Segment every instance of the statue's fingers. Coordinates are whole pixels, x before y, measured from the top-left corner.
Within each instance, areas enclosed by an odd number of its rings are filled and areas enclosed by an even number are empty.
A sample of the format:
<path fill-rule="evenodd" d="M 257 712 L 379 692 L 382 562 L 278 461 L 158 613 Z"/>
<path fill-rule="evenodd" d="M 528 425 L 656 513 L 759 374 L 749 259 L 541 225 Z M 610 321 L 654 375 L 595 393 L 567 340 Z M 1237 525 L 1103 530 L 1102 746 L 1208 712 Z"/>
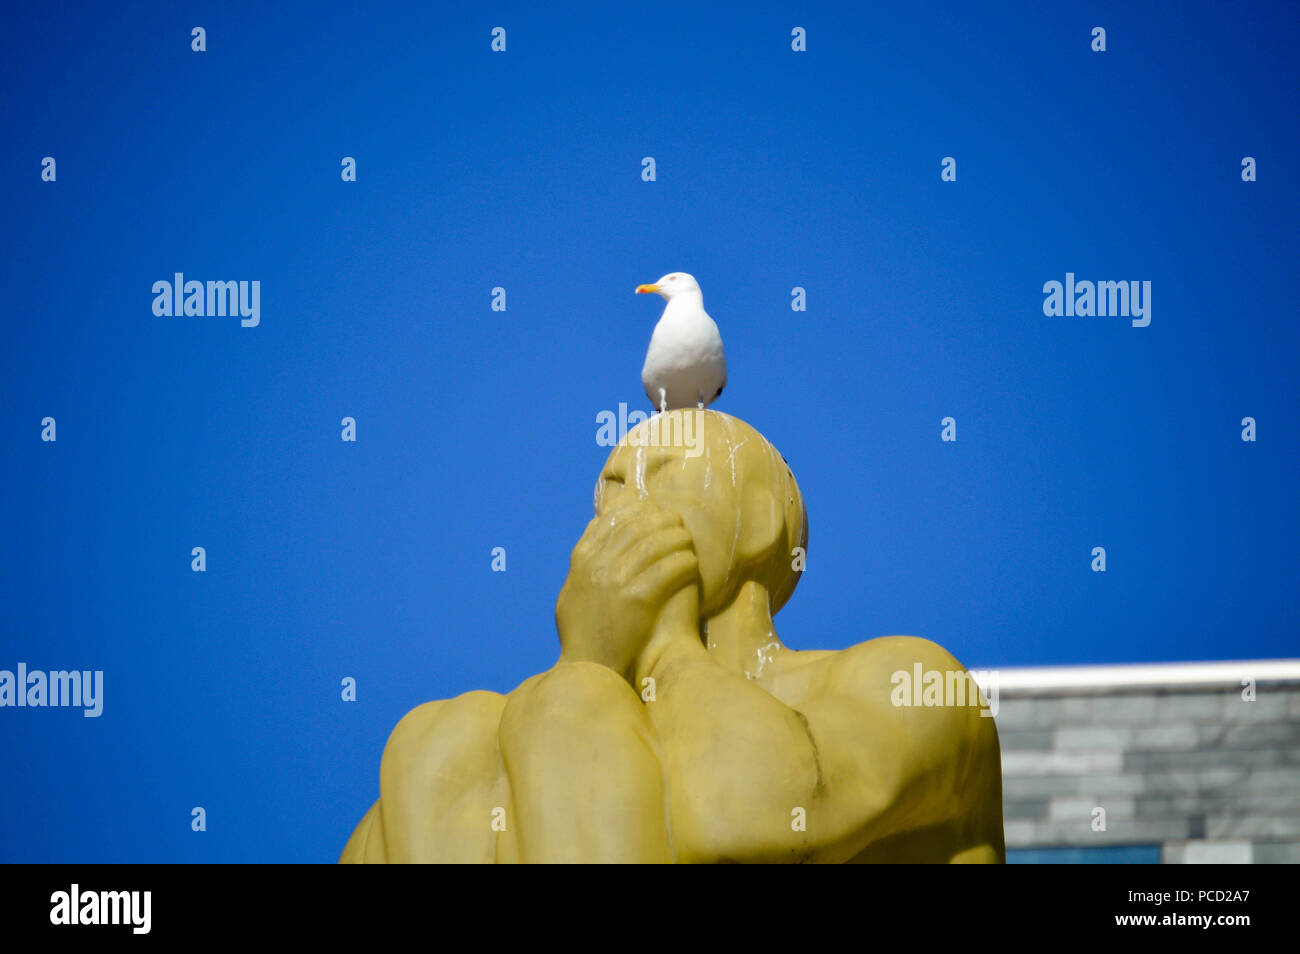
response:
<path fill-rule="evenodd" d="M 684 550 L 693 552 L 693 540 L 688 531 L 680 526 L 669 525 L 658 529 L 652 534 L 636 541 L 621 557 L 631 574 L 639 573 L 652 564 L 674 552 Z"/>
<path fill-rule="evenodd" d="M 614 509 L 607 511 L 606 516 L 618 516 L 620 520 L 626 520 L 638 515 L 655 511 L 663 508 L 647 496 L 638 494 L 629 495 Z"/>
<path fill-rule="evenodd" d="M 683 528 L 683 521 L 679 514 L 672 510 L 663 508 L 649 511 L 642 511 L 620 521 L 609 544 L 611 551 L 618 553 L 627 553 L 646 539 L 653 537 L 667 530 Z"/>
<path fill-rule="evenodd" d="M 698 560 L 693 550 L 679 550 L 670 553 L 653 564 L 639 575 L 636 582 L 636 589 L 647 599 L 659 602 L 693 582 L 700 582 Z"/>
<path fill-rule="evenodd" d="M 664 508 L 640 512 L 621 522 L 618 527 L 618 533 L 638 538 L 668 527 L 680 527 L 684 525 L 681 516 L 676 511 Z"/>
<path fill-rule="evenodd" d="M 647 538 L 652 537 L 666 529 L 683 526 L 682 519 L 677 512 L 654 502 L 648 498 L 640 498 L 601 515 L 592 520 L 576 546 L 570 562 L 572 568 L 575 559 L 584 564 L 596 558 L 602 561 L 621 560 L 628 550 Z"/>
<path fill-rule="evenodd" d="M 613 528 L 607 515 L 594 517 L 587 525 L 574 548 L 571 554 L 570 565 L 592 551 L 601 547 L 612 533 Z"/>
<path fill-rule="evenodd" d="M 611 512 L 610 515 L 617 517 L 619 525 L 626 525 L 642 520 L 664 515 L 676 515 L 676 511 L 662 504 L 647 496 L 637 498 Z"/>
<path fill-rule="evenodd" d="M 589 539 L 593 544 L 602 545 L 612 536 L 646 517 L 662 512 L 663 508 L 653 503 L 647 498 L 636 498 L 616 508 L 596 516 L 589 522 L 583 535 L 583 539 Z"/>

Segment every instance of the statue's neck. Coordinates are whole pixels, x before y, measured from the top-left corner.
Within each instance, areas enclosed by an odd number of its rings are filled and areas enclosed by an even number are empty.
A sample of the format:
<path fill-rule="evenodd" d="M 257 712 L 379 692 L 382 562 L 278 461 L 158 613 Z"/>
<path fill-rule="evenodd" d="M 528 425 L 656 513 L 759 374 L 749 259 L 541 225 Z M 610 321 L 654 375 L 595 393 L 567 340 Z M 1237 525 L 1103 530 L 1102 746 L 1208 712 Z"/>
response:
<path fill-rule="evenodd" d="M 758 679 L 775 655 L 785 649 L 776 633 L 770 610 L 768 593 L 765 587 L 754 581 L 746 581 L 731 604 L 704 623 L 705 644 L 711 656 L 724 667 L 752 679 Z"/>

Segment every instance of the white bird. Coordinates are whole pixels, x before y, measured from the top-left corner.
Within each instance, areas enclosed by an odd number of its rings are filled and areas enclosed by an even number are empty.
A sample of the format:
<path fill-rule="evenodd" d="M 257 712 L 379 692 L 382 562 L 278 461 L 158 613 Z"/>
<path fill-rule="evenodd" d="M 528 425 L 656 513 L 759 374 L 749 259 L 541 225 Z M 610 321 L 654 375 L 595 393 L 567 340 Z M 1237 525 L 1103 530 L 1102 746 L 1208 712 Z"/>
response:
<path fill-rule="evenodd" d="M 652 335 L 642 372 L 643 385 L 652 405 L 660 411 L 693 406 L 704 408 L 720 396 L 727 382 L 726 363 L 719 328 L 704 309 L 701 289 L 693 276 L 679 271 L 662 276 L 656 283 L 637 286 L 636 293 L 658 293 L 667 303 Z"/>

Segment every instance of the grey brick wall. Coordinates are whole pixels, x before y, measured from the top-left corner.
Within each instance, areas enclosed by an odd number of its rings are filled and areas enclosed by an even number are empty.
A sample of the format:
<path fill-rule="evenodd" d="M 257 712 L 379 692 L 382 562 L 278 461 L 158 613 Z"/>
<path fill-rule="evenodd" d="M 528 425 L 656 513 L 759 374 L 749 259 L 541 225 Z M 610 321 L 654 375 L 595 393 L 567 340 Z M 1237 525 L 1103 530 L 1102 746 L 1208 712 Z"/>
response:
<path fill-rule="evenodd" d="M 1240 684 L 1212 687 L 1091 688 L 1079 690 L 1001 690 L 997 720 L 1002 751 L 1005 825 L 1008 849 L 1158 844 L 1165 863 L 1206 862 L 1300 863 L 1300 682 L 1257 682 L 1255 702 L 1244 701 Z M 1094 824 L 1095 809 L 1104 808 L 1104 831 Z"/>

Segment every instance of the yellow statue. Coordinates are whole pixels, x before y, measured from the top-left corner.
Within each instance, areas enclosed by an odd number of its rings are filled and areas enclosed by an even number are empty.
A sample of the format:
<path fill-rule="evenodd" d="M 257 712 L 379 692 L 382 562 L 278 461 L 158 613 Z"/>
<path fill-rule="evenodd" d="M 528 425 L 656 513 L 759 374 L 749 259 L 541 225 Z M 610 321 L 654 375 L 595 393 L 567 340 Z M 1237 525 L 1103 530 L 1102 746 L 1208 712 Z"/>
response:
<path fill-rule="evenodd" d="M 555 611 L 562 653 L 555 666 L 504 695 L 481 690 L 419 706 L 398 722 L 382 755 L 379 799 L 356 826 L 341 862 L 1004 862 L 999 744 L 988 709 L 975 705 L 899 705 L 892 676 L 915 670 L 965 673 L 954 657 L 928 640 L 898 636 L 875 639 L 842 651 L 794 651 L 783 646 L 771 621 L 799 581 L 807 540 L 806 513 L 793 475 L 776 449 L 750 425 L 717 411 L 690 409 L 659 414 L 634 428 L 610 454 L 596 486 L 595 515 L 578 542 Z"/>

